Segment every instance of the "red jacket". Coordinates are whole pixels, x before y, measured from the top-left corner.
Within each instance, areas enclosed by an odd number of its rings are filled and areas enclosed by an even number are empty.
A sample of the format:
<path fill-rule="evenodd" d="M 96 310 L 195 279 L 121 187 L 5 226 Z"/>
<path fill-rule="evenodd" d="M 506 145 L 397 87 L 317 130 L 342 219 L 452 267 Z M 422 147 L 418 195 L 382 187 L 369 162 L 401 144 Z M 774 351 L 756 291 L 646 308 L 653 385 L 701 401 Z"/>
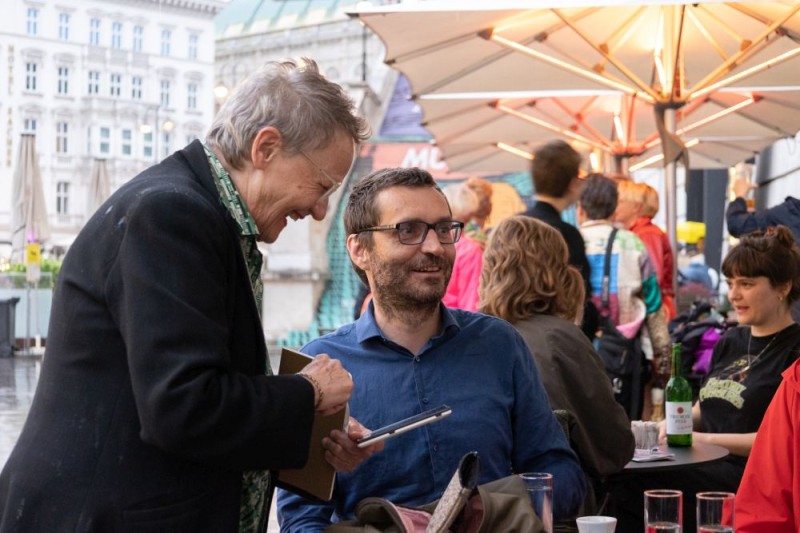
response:
<path fill-rule="evenodd" d="M 657 225 L 653 224 L 651 217 L 641 217 L 635 221 L 629 229 L 637 235 L 644 243 L 652 262 L 655 267 L 659 286 L 662 294 L 662 304 L 667 311 L 668 319 L 673 318 L 676 313 L 674 299 L 673 276 L 674 255 L 668 237 Z"/>
<path fill-rule="evenodd" d="M 736 499 L 735 512 L 735 524 L 737 533 L 797 533 L 800 529 L 800 359 L 783 373 L 784 380 L 778 389 L 764 417 L 753 446 Z"/>

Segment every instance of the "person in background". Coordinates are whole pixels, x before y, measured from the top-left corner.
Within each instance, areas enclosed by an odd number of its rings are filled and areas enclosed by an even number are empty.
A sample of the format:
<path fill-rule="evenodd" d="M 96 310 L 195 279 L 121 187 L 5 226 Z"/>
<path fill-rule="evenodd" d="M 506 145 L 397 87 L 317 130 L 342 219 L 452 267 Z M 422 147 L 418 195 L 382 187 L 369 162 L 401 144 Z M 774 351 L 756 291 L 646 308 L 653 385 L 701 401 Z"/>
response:
<path fill-rule="evenodd" d="M 535 204 L 523 214 L 538 219 L 552 226 L 560 232 L 566 242 L 569 252 L 569 263 L 578 268 L 584 281 L 586 297 L 580 328 L 590 340 L 594 339 L 598 326 L 597 309 L 591 301 L 591 269 L 587 259 L 584 240 L 579 229 L 561 218 L 561 213 L 576 202 L 581 194 L 582 182 L 580 175 L 581 156 L 567 143 L 561 140 L 554 140 L 543 145 L 536 150 L 532 164 L 532 174 Z"/>
<path fill-rule="evenodd" d="M 89 219 L 66 255 L 55 291 L 47 349 L 33 403 L 17 443 L 0 476 L 0 528 L 1 532 L 230 531 L 264 531 L 274 486 L 270 470 L 301 467 L 307 459 L 313 416 L 343 409 L 352 392 L 352 380 L 340 362 L 323 355 L 315 359 L 300 375 L 271 376 L 262 326 L 261 256 L 256 241 L 274 242 L 288 222 L 309 216 L 322 221 L 331 195 L 350 171 L 357 144 L 368 137 L 368 128 L 341 87 L 326 80 L 312 60 L 271 62 L 252 74 L 221 107 L 203 144 L 197 140 L 126 183 Z M 328 461 L 339 469 L 352 469 L 375 450 L 359 450 L 353 441 L 367 431 L 355 422 L 348 434 L 337 430 L 322 442 Z"/>
<path fill-rule="evenodd" d="M 456 257 L 448 287 L 442 301 L 447 307 L 476 311 L 478 299 L 478 288 L 483 258 L 483 247 L 468 235 L 464 233 L 455 245 Z M 467 224 L 480 209 L 480 201 L 478 195 L 467 185 L 463 183 L 446 187 L 442 189 L 451 208 L 453 219 Z"/>
<path fill-rule="evenodd" d="M 618 201 L 613 220 L 625 228 L 636 234 L 643 242 L 647 250 L 651 261 L 656 270 L 656 274 L 662 297 L 662 303 L 667 315 L 667 320 L 671 320 L 676 314 L 674 298 L 673 273 L 675 266 L 673 252 L 668 238 L 664 231 L 651 221 L 659 209 L 659 200 L 657 190 L 644 183 L 637 183 L 629 179 L 621 179 L 617 181 L 618 193 Z"/>
<path fill-rule="evenodd" d="M 480 311 L 508 320 L 519 331 L 533 355 L 553 409 L 566 410 L 574 417 L 575 427 L 570 429 L 570 439 L 586 474 L 597 484 L 606 476 L 620 471 L 633 455 L 635 444 L 628 417 L 621 405 L 616 402 L 602 362 L 589 340 L 580 331 L 576 324 L 582 314 L 583 281 L 577 269 L 568 263 L 568 250 L 560 233 L 549 225 L 530 217 L 514 216 L 503 221 L 493 230 L 486 248 L 480 286 Z"/>
<path fill-rule="evenodd" d="M 745 197 L 751 189 L 758 189 L 757 185 L 753 184 L 746 178 L 741 177 L 734 181 L 733 188 L 734 200 L 730 202 L 726 211 L 726 222 L 729 234 L 734 237 L 739 237 L 754 230 L 762 230 L 779 225 L 784 225 L 790 229 L 796 242 L 800 243 L 800 200 L 788 195 L 783 202 L 763 211 L 749 211 Z"/>
<path fill-rule="evenodd" d="M 379 427 L 446 403 L 453 413 L 440 421 L 387 440 L 384 452 L 372 455 L 355 472 L 338 474 L 331 502 L 313 501 L 279 490 L 278 509 L 282 532 L 320 531 L 333 521 L 352 519 L 357 503 L 366 497 L 383 497 L 398 505 L 417 506 L 440 498 L 464 453 L 477 450 L 481 464 L 481 484 L 520 472 L 548 472 L 553 474 L 553 519 L 572 517 L 586 496 L 582 469 L 549 405 L 548 398 L 531 355 L 522 337 L 505 321 L 477 313 L 447 308 L 441 304 L 455 257 L 455 245 L 461 236 L 462 223 L 454 221 L 445 197 L 428 172 L 415 168 L 382 169 L 362 179 L 353 189 L 344 214 L 348 252 L 358 276 L 370 285 L 374 299 L 360 319 L 306 345 L 302 350 L 307 354 L 332 353 L 352 372 L 355 386 L 349 405 L 351 413 L 369 427 Z"/>
<path fill-rule="evenodd" d="M 758 431 L 736 496 L 735 509 L 735 520 L 736 530 L 741 533 L 796 533 L 800 527 L 800 361 L 799 359 L 783 373 L 783 380 L 767 410 Z"/>
<path fill-rule="evenodd" d="M 670 342 L 655 269 L 641 240 L 633 232 L 619 228 L 613 242 L 611 264 L 615 271 L 610 271 L 609 303 L 607 312 L 602 309 L 603 272 L 607 245 L 611 234 L 615 227 L 611 220 L 617 206 L 618 191 L 615 181 L 601 174 L 593 174 L 588 177 L 580 199 L 578 214 L 581 224 L 580 229 L 587 246 L 586 254 L 592 269 L 592 299 L 601 313 L 605 312 L 621 333 L 630 339 L 646 336 L 646 342 L 641 342 L 646 358 L 651 362 L 653 379 L 665 382 L 669 372 Z M 634 420 L 641 418 L 646 380 L 638 390 L 630 390 L 629 416 Z"/>
<path fill-rule="evenodd" d="M 486 241 L 486 224 L 492 212 L 492 202 L 493 188 L 490 182 L 480 178 L 472 177 L 466 181 L 466 185 L 478 196 L 479 204 L 477 211 L 473 214 L 470 220 L 466 222 L 464 234 L 472 239 L 483 249 Z"/>
<path fill-rule="evenodd" d="M 729 234 L 734 237 L 738 237 L 755 230 L 762 230 L 779 225 L 784 225 L 790 229 L 796 242 L 800 244 L 800 200 L 788 195 L 783 202 L 763 211 L 752 211 L 748 209 L 745 197 L 750 189 L 754 189 L 758 187 L 745 178 L 739 178 L 734 182 L 733 189 L 734 199 L 729 205 L 726 212 L 726 222 Z M 799 300 L 791 310 L 795 321 L 800 322 L 800 302 Z"/>
<path fill-rule="evenodd" d="M 675 300 L 677 313 L 687 312 L 696 301 L 715 303 L 719 287 L 719 272 L 706 265 L 704 252 L 705 232 L 705 223 L 696 221 L 682 221 L 677 224 L 677 238 L 681 247 L 677 260 L 677 278 L 678 286 Z"/>
<path fill-rule="evenodd" d="M 792 320 L 789 306 L 800 298 L 800 252 L 789 229 L 781 226 L 746 234 L 729 252 L 722 263 L 722 271 L 728 281 L 728 297 L 736 313 L 740 326 L 728 329 L 714 347 L 710 370 L 692 410 L 694 427 L 693 442 L 714 444 L 727 448 L 731 454 L 723 461 L 673 473 L 669 472 L 654 473 L 638 480 L 626 478 L 619 493 L 613 495 L 618 504 L 619 525 L 627 532 L 643 528 L 641 496 L 643 488 L 666 488 L 684 490 L 684 532 L 694 533 L 695 493 L 703 491 L 737 491 L 763 417 L 781 381 L 781 374 L 795 362 L 800 354 L 800 326 Z M 665 440 L 665 425 L 661 422 L 661 437 Z"/>

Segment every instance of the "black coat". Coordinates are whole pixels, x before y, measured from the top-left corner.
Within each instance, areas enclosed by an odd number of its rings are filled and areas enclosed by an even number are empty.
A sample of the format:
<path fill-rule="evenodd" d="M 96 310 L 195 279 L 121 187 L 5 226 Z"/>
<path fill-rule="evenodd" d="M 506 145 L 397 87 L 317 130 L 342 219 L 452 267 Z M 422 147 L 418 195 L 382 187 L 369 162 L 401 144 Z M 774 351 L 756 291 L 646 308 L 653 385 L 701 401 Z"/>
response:
<path fill-rule="evenodd" d="M 64 261 L 55 292 L 46 351 L 36 394 L 23 431 L 0 477 L 0 532 L 120 531 L 197 532 L 237 531 L 242 470 L 299 467 L 306 461 L 314 401 L 312 386 L 300 376 L 267 377 L 263 374 L 268 360 L 264 338 L 235 224 L 219 200 L 201 144 L 197 141 L 130 181 L 111 196 L 80 232 Z"/>

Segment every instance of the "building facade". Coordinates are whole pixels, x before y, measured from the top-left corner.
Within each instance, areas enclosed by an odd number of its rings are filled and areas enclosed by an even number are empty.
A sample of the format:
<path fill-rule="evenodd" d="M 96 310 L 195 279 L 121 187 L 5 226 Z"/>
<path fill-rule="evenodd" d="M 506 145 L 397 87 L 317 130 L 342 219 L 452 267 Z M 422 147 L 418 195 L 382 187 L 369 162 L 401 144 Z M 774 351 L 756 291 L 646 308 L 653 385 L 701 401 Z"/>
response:
<path fill-rule="evenodd" d="M 217 0 L 80 0 L 72 3 L 55 0 L 4 0 L 0 28 L 0 192 L 0 242 L 10 235 L 12 184 L 20 137 L 24 133 L 34 133 L 52 236 L 44 245 L 45 253 L 65 250 L 90 215 L 89 184 L 91 169 L 96 159 L 105 160 L 112 191 L 148 166 L 204 134 L 214 113 L 214 17 L 227 3 Z"/>

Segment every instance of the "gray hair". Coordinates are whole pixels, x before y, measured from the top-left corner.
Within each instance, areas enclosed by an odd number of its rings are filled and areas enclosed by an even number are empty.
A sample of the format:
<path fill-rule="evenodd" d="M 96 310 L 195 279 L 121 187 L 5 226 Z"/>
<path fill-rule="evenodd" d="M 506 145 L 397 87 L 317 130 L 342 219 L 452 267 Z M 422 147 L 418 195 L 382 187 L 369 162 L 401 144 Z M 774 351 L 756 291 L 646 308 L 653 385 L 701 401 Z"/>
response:
<path fill-rule="evenodd" d="M 296 154 L 299 150 L 325 148 L 338 130 L 346 131 L 357 144 L 369 138 L 369 127 L 366 121 L 357 115 L 353 102 L 339 85 L 329 81 L 320 73 L 316 62 L 308 58 L 296 60 L 271 61 L 252 74 L 242 83 L 222 106 L 215 118 L 205 139 L 206 144 L 221 155 L 234 168 L 241 169 L 250 156 L 251 145 L 256 135 L 262 128 L 272 126 L 282 134 L 285 150 Z"/>
<path fill-rule="evenodd" d="M 607 219 L 613 214 L 616 209 L 618 201 L 618 192 L 616 183 L 613 180 L 602 174 L 597 173 L 588 175 L 585 181 L 585 186 L 582 192 L 579 200 L 581 205 L 590 220 L 602 220 Z"/>

